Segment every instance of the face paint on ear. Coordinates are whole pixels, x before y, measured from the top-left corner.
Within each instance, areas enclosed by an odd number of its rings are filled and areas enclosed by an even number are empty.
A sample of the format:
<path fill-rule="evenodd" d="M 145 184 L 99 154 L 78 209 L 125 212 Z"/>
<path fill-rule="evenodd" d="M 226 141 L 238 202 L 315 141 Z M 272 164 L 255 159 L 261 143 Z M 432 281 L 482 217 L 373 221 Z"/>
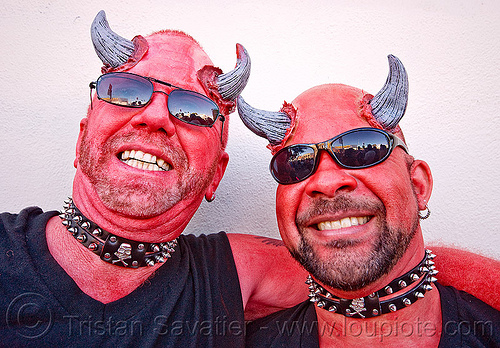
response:
<path fill-rule="evenodd" d="M 420 210 L 424 210 L 427 202 L 428 202 L 431 196 L 433 184 L 433 180 L 431 172 L 429 165 L 425 162 L 421 160 L 415 160 L 412 164 L 410 170 L 410 176 L 414 192 L 417 198 L 418 204 Z"/>
<path fill-rule="evenodd" d="M 207 201 L 211 201 L 214 196 L 215 193 L 225 172 L 229 159 L 229 155 L 224 151 L 223 151 L 220 156 L 219 161 L 218 161 L 215 173 L 211 183 L 207 189 L 205 195 L 207 199 Z"/>
<path fill-rule="evenodd" d="M 80 122 L 80 129 L 77 141 L 76 148 L 76 157 L 74 161 L 74 166 L 76 169 L 78 164 L 80 153 L 80 148 L 82 139 L 83 140 L 86 129 L 88 122 L 88 118 L 84 117 Z"/>

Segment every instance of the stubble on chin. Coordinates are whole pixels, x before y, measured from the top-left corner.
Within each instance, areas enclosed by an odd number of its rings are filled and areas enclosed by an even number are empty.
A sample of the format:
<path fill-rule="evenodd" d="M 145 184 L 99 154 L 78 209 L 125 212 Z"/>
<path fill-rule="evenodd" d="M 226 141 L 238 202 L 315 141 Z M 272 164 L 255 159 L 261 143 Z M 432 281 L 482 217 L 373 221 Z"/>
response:
<path fill-rule="evenodd" d="M 158 181 L 153 182 L 137 178 L 130 180 L 118 177 L 110 172 L 108 162 L 115 156 L 113 142 L 113 138 L 101 148 L 92 150 L 92 144 L 84 132 L 80 149 L 79 163 L 83 174 L 87 177 L 97 193 L 101 201 L 110 209 L 124 215 L 146 218 L 159 215 L 175 207 L 179 202 L 193 198 L 203 193 L 210 183 L 216 168 L 216 163 L 212 164 L 205 176 L 189 168 L 187 157 L 184 152 L 178 149 L 168 148 L 169 157 L 172 161 L 176 169 L 177 181 L 172 185 L 168 186 Z M 98 156 L 91 155 L 98 152 Z"/>
<path fill-rule="evenodd" d="M 356 291 L 365 287 L 389 272 L 402 257 L 416 233 L 418 225 L 418 218 L 415 213 L 415 219 L 409 231 L 402 230 L 388 226 L 385 208 L 381 202 L 359 204 L 345 197 L 340 196 L 332 201 L 319 200 L 304 216 L 297 218 L 296 225 L 300 235 L 300 242 L 296 248 L 290 250 L 291 254 L 303 265 L 306 270 L 322 283 L 334 289 L 346 291 Z M 377 222 L 376 228 L 378 235 L 374 237 L 373 241 L 365 247 L 358 247 L 361 242 L 354 239 L 338 239 L 326 244 L 320 245 L 313 240 L 303 222 L 315 214 L 321 215 L 329 211 L 349 210 L 347 209 L 364 209 L 377 212 L 374 217 Z M 323 248 L 322 253 L 318 252 L 317 248 Z"/>

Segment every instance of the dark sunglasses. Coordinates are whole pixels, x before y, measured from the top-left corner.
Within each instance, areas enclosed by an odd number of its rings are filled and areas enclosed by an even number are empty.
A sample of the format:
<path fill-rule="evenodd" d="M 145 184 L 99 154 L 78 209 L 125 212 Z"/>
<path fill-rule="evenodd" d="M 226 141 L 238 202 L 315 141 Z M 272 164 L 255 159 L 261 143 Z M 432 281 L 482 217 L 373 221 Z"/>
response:
<path fill-rule="evenodd" d="M 320 150 L 326 150 L 337 163 L 342 167 L 350 169 L 358 169 L 367 168 L 378 164 L 384 161 L 388 158 L 395 147 L 400 146 L 408 153 L 408 149 L 401 139 L 392 134 L 376 128 L 356 128 L 348 131 L 334 137 L 332 139 L 314 144 L 297 144 L 285 147 L 276 153 L 273 157 L 270 164 L 270 170 L 272 175 L 277 182 L 284 185 L 297 183 L 304 180 L 310 176 L 316 171 L 319 161 L 319 154 Z"/>
<path fill-rule="evenodd" d="M 170 114 L 176 118 L 189 124 L 206 127 L 211 127 L 219 117 L 223 123 L 225 118 L 220 112 L 217 104 L 207 97 L 199 93 L 181 88 L 166 82 L 150 77 L 146 77 L 130 73 L 122 72 L 112 72 L 100 76 L 97 81 L 90 83 L 91 92 L 95 87 L 98 99 L 99 99 L 114 105 L 132 108 L 141 108 L 147 106 L 151 100 L 154 93 L 162 93 L 168 96 L 167 108 Z M 176 88 L 169 93 L 158 90 L 154 90 L 153 82 Z"/>

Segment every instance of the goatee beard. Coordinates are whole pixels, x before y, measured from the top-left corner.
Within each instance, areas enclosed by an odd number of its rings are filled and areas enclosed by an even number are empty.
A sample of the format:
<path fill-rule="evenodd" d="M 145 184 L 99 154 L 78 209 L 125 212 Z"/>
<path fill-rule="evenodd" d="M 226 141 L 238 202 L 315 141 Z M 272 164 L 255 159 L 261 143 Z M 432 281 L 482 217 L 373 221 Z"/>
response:
<path fill-rule="evenodd" d="M 297 218 L 296 223 L 300 236 L 300 241 L 297 249 L 290 250 L 293 257 L 298 260 L 311 275 L 324 284 L 334 289 L 345 291 L 357 291 L 376 281 L 389 272 L 405 253 L 418 228 L 418 222 L 417 209 L 410 229 L 406 230 L 390 227 L 387 222 L 385 206 L 380 202 L 370 203 L 360 203 L 344 196 L 339 196 L 332 200 L 321 199 L 316 201 L 308 212 Z M 327 212 L 347 211 L 354 210 L 378 212 L 371 218 L 378 222 L 376 228 L 379 234 L 374 237 L 372 248 L 368 251 L 364 250 L 360 252 L 352 248 L 361 242 L 354 239 L 335 240 L 321 247 L 328 249 L 327 259 L 322 259 L 314 249 L 317 245 L 308 233 L 304 223 L 310 216 L 321 215 Z"/>

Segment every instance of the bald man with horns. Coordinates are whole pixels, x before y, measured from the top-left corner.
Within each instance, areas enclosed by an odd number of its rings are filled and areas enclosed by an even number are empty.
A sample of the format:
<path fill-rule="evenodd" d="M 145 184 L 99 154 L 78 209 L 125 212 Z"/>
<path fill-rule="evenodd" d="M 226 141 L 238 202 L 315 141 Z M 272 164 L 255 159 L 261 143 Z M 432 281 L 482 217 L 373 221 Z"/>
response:
<path fill-rule="evenodd" d="M 193 38 L 182 32 L 166 30 L 128 40 L 112 32 L 102 10 L 91 25 L 91 37 L 96 51 L 103 64 L 102 75 L 89 85 L 93 94 L 87 117 L 81 121 L 76 153 L 73 193 L 61 212 L 44 212 L 38 207 L 27 208 L 18 214 L 3 213 L 0 217 L 0 307 L 3 319 L 0 323 L 0 346 L 28 347 L 242 347 L 244 343 L 244 312 L 250 319 L 294 304 L 307 297 L 307 287 L 299 285 L 302 271 L 283 246 L 253 236 L 221 233 L 196 236 L 181 234 L 204 198 L 211 202 L 227 165 L 227 117 L 235 107 L 235 99 L 246 84 L 250 71 L 250 59 L 244 47 L 237 44 L 237 64 L 234 70 L 222 73 Z M 273 285 L 279 282 L 282 286 L 278 292 Z"/>
<path fill-rule="evenodd" d="M 292 254 L 310 274 L 306 281 L 310 290 L 310 300 L 249 324 L 247 332 L 247 347 L 491 347 L 500 345 L 500 312 L 467 293 L 440 284 L 437 280 L 436 255 L 425 247 L 420 222 L 430 216 L 428 205 L 433 183 L 430 169 L 426 162 L 413 158 L 398 123 L 405 112 L 408 93 L 408 81 L 405 69 L 399 59 L 391 55 L 389 76 L 383 89 L 374 96 L 354 87 L 337 84 L 320 85 L 305 91 L 290 104 L 286 103 L 280 112 L 269 112 L 253 108 L 239 96 L 238 109 L 243 122 L 255 133 L 268 139 L 273 155 L 270 166 L 271 173 L 279 184 L 276 194 L 276 207 L 278 224 L 283 241 Z"/>

